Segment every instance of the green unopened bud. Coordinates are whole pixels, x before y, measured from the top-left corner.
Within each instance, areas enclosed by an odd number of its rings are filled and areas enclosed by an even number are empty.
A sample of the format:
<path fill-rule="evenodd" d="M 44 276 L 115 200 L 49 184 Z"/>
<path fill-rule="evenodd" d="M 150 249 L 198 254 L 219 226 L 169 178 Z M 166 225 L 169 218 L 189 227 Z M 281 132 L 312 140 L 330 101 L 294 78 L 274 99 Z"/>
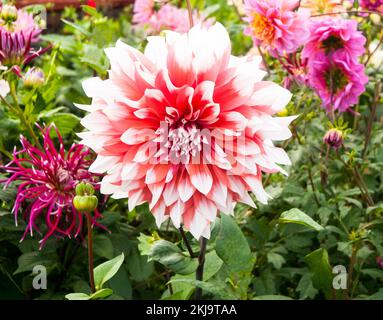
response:
<path fill-rule="evenodd" d="M 73 204 L 77 211 L 78 210 L 80 212 L 91 212 L 95 210 L 97 208 L 98 204 L 98 199 L 97 197 L 92 195 L 93 196 L 75 196 L 73 200 Z"/>
<path fill-rule="evenodd" d="M 2 6 L 0 14 L 1 19 L 5 21 L 7 23 L 11 23 L 17 20 L 18 14 L 17 8 L 15 6 L 6 4 Z"/>
<path fill-rule="evenodd" d="M 77 196 L 93 196 L 94 194 L 94 187 L 89 183 L 81 182 L 76 186 L 75 191 Z"/>

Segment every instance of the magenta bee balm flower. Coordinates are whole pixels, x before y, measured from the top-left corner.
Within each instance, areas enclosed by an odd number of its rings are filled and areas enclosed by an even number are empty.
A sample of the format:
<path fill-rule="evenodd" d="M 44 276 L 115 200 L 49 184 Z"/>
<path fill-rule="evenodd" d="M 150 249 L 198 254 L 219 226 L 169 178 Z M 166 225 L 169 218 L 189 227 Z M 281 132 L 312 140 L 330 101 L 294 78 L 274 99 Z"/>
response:
<path fill-rule="evenodd" d="M 93 77 L 82 84 L 87 95 L 92 98 L 92 106 L 78 106 L 90 112 L 81 122 L 89 131 L 78 134 L 84 144 L 92 148 L 99 155 L 89 170 L 98 173 L 106 173 L 101 184 L 101 193 L 112 194 L 114 198 L 128 198 L 129 210 L 147 201 L 158 225 L 170 218 L 177 229 L 182 224 L 197 238 L 210 236 L 210 224 L 214 222 L 219 212 L 233 215 L 235 202 L 240 202 L 256 206 L 248 192 L 252 191 L 260 203 L 266 203 L 269 198 L 262 185 L 262 173 L 285 172 L 278 164 L 287 165 L 291 163 L 284 150 L 274 146 L 273 140 L 286 140 L 292 136 L 288 126 L 296 117 L 272 117 L 284 108 L 291 98 L 291 93 L 276 84 L 262 80 L 265 74 L 260 68 L 261 60 L 260 56 L 239 58 L 231 55 L 231 43 L 227 32 L 223 26 L 217 23 L 208 29 L 198 24 L 187 33 L 164 32 L 165 36 L 150 37 L 144 54 L 120 41 L 112 48 L 105 50 L 111 64 L 108 81 Z"/>
<path fill-rule="evenodd" d="M 360 0 L 359 3 L 361 7 L 367 10 L 379 12 L 383 13 L 383 0 Z"/>
<path fill-rule="evenodd" d="M 348 110 L 353 105 L 357 104 L 360 95 L 365 91 L 365 86 L 368 82 L 368 78 L 365 74 L 364 69 L 365 71 L 364 65 L 359 63 L 348 63 L 347 60 L 346 53 L 342 53 L 329 59 L 324 56 L 318 56 L 316 60 L 311 65 L 308 76 L 311 87 L 315 90 L 322 101 L 324 106 L 329 111 L 333 109 L 343 112 Z"/>
<path fill-rule="evenodd" d="M 15 203 L 13 208 L 16 224 L 20 210 L 28 224 L 26 228 L 22 241 L 29 232 L 32 237 L 35 231 L 42 233 L 45 228 L 46 232 L 40 243 L 40 249 L 51 236 L 63 237 L 61 236 L 76 237 L 82 232 L 83 219 L 82 214 L 76 210 L 72 202 L 74 198 L 76 185 L 80 182 L 84 181 L 95 185 L 97 176 L 89 173 L 88 168 L 91 163 L 90 151 L 80 144 L 73 144 L 66 153 L 60 132 L 55 128 L 59 141 L 59 149 L 56 148 L 50 136 L 52 127 L 41 129 L 44 139 L 42 150 L 31 144 L 25 137 L 21 137 L 22 149 L 13 153 L 13 160 L 2 169 L 11 174 L 10 178 L 6 181 L 5 187 L 14 182 L 19 182 Z M 102 215 L 95 211 L 93 224 L 98 225 L 96 221 Z"/>
<path fill-rule="evenodd" d="M 308 64 L 315 60 L 318 55 L 322 58 L 323 53 L 330 58 L 334 55 L 341 54 L 346 60 L 346 62 L 358 62 L 358 58 L 365 52 L 364 46 L 366 42 L 366 39 L 361 32 L 357 30 L 358 23 L 354 20 L 336 19 L 329 18 L 323 20 L 313 21 L 310 28 L 311 34 L 302 52 L 302 57 L 308 60 Z"/>
<path fill-rule="evenodd" d="M 245 0 L 245 8 L 248 18 L 249 26 L 244 32 L 253 37 L 254 42 L 267 50 L 272 54 L 284 55 L 290 53 L 296 52 L 299 47 L 305 43 L 309 35 L 309 19 L 310 11 L 303 9 L 295 10 L 299 4 L 299 0 Z"/>

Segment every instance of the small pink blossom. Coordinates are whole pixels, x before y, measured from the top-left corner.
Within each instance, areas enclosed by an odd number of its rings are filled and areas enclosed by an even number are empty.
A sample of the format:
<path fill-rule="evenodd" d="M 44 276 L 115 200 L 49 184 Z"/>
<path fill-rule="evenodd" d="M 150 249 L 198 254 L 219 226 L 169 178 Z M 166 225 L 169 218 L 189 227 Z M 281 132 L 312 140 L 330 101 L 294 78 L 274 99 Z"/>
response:
<path fill-rule="evenodd" d="M 365 86 L 368 81 L 368 78 L 365 74 L 365 70 L 364 65 L 356 62 L 348 62 L 347 57 L 345 52 L 342 52 L 329 59 L 323 55 L 321 56 L 317 56 L 316 60 L 312 62 L 309 72 L 309 82 L 311 86 L 317 93 L 321 99 L 325 108 L 330 112 L 332 109 L 342 111 L 340 112 L 348 111 L 350 107 L 358 103 L 359 96 L 365 91 Z"/>
<path fill-rule="evenodd" d="M 362 8 L 370 11 L 374 11 L 383 13 L 383 0 L 360 0 L 359 3 Z"/>
<path fill-rule="evenodd" d="M 309 11 L 304 9 L 299 9 L 298 11 L 294 11 L 298 6 L 299 0 L 245 0 L 245 10 L 247 14 L 247 20 L 250 25 L 246 28 L 245 33 L 253 37 L 255 44 L 261 46 L 274 55 L 283 55 L 294 52 L 305 43 L 309 35 Z"/>
<path fill-rule="evenodd" d="M 287 140 L 291 135 L 288 125 L 295 117 L 272 117 L 286 106 L 292 96 L 289 91 L 271 82 L 261 80 L 266 73 L 260 69 L 261 57 L 235 57 L 231 55 L 231 44 L 227 31 L 218 23 L 208 28 L 197 25 L 184 34 L 168 31 L 162 36 L 148 37 L 148 44 L 144 53 L 120 41 L 112 48 L 105 50 L 112 66 L 107 80 L 93 78 L 84 82 L 83 86 L 87 95 L 92 98 L 92 104 L 77 106 L 90 112 L 81 122 L 88 131 L 79 134 L 84 144 L 92 148 L 99 155 L 89 170 L 96 173 L 107 173 L 101 183 L 101 193 L 110 194 L 115 198 L 128 198 L 129 211 L 146 201 L 159 226 L 169 217 L 178 229 L 182 223 L 197 238 L 210 236 L 210 224 L 214 222 L 219 212 L 233 215 L 235 203 L 240 202 L 256 206 L 248 192 L 252 191 L 259 202 L 266 203 L 270 197 L 262 186 L 262 173 L 285 172 L 278 164 L 289 165 L 290 161 L 284 150 L 274 146 L 273 141 Z"/>
<path fill-rule="evenodd" d="M 309 64 L 317 59 L 317 55 L 322 56 L 324 55 L 328 56 L 341 53 L 347 62 L 357 62 L 359 57 L 365 52 L 364 46 L 366 42 L 366 39 L 361 32 L 357 30 L 358 23 L 354 20 L 338 19 L 328 18 L 326 19 L 313 21 L 310 28 L 311 34 L 302 52 L 302 57 L 308 60 Z"/>
<path fill-rule="evenodd" d="M 31 33 L 31 42 L 35 43 L 39 41 L 39 37 L 42 31 L 31 13 L 29 13 L 22 9 L 18 9 L 17 12 L 17 17 L 16 21 L 15 21 L 10 24 L 6 24 L 0 21 L 0 30 L 3 30 L 17 33 L 22 32 L 27 38 Z"/>
<path fill-rule="evenodd" d="M 161 6 L 155 11 L 155 0 L 139 0 L 135 1 L 133 22 L 141 26 L 147 26 L 149 34 L 158 34 L 163 30 L 170 30 L 178 32 L 187 32 L 190 28 L 189 15 L 187 10 L 170 4 L 166 4 Z M 194 10 L 193 13 L 193 21 L 196 25 L 200 23 L 206 26 L 210 26 L 214 23 L 214 19 L 210 19 Z"/>

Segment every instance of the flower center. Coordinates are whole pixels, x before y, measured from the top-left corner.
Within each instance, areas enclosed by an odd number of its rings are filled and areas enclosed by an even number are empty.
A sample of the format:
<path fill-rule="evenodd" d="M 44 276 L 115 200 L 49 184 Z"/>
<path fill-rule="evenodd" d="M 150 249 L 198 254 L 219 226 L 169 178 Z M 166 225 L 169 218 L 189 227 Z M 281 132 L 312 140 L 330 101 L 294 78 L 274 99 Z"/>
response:
<path fill-rule="evenodd" d="M 253 33 L 256 38 L 263 41 L 267 42 L 270 45 L 274 37 L 275 31 L 274 27 L 273 26 L 270 22 L 268 18 L 257 13 L 255 13 L 253 17 L 252 26 Z"/>
<path fill-rule="evenodd" d="M 334 94 L 336 94 L 341 90 L 347 85 L 349 81 L 347 77 L 341 68 L 337 67 L 331 67 L 330 69 L 325 72 L 325 76 L 326 84 L 327 88 Z"/>
<path fill-rule="evenodd" d="M 343 40 L 336 36 L 332 35 L 330 35 L 327 39 L 323 40 L 321 44 L 322 49 L 324 50 L 326 54 L 329 54 L 331 52 L 335 51 L 344 47 L 344 45 Z"/>
<path fill-rule="evenodd" d="M 177 128 L 172 128 L 169 130 L 168 143 L 170 159 L 172 163 L 182 162 L 180 163 L 189 163 L 191 157 L 195 157 L 202 149 L 202 143 L 203 137 L 200 131 L 194 123 L 187 123 L 186 125 L 180 126 Z"/>

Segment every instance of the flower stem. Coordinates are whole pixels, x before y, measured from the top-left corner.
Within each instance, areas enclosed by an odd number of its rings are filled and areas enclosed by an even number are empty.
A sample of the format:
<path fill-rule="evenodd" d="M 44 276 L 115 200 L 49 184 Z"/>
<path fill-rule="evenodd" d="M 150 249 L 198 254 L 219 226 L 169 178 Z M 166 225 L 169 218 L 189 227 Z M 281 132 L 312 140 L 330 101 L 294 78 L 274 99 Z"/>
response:
<path fill-rule="evenodd" d="M 187 7 L 189 19 L 190 28 L 192 28 L 194 26 L 193 17 L 192 7 L 190 1 L 191 0 L 186 0 Z"/>
<path fill-rule="evenodd" d="M 86 217 L 87 221 L 88 241 L 88 263 L 89 275 L 91 290 L 92 293 L 95 293 L 96 291 L 94 279 L 94 272 L 93 251 L 92 230 L 92 218 L 90 213 L 89 212 L 85 212 Z"/>
<path fill-rule="evenodd" d="M 205 257 L 207 245 L 207 239 L 201 236 L 200 241 L 200 252 L 198 258 L 198 266 L 196 272 L 196 280 L 199 281 L 203 281 L 203 273 L 204 269 Z M 196 289 L 195 296 L 195 300 L 201 300 L 202 296 L 202 289 L 198 287 Z"/>
<path fill-rule="evenodd" d="M 182 226 L 180 226 L 179 230 L 183 240 L 186 246 L 191 258 L 194 258 L 195 256 L 195 255 L 186 236 L 186 235 Z"/>
<path fill-rule="evenodd" d="M 371 136 L 372 126 L 376 116 L 377 105 L 378 105 L 380 98 L 381 85 L 378 81 L 375 86 L 374 100 L 373 101 L 370 116 L 368 122 L 366 133 L 365 140 L 364 148 L 362 152 L 362 157 L 363 159 L 367 155 L 367 151 Z"/>

